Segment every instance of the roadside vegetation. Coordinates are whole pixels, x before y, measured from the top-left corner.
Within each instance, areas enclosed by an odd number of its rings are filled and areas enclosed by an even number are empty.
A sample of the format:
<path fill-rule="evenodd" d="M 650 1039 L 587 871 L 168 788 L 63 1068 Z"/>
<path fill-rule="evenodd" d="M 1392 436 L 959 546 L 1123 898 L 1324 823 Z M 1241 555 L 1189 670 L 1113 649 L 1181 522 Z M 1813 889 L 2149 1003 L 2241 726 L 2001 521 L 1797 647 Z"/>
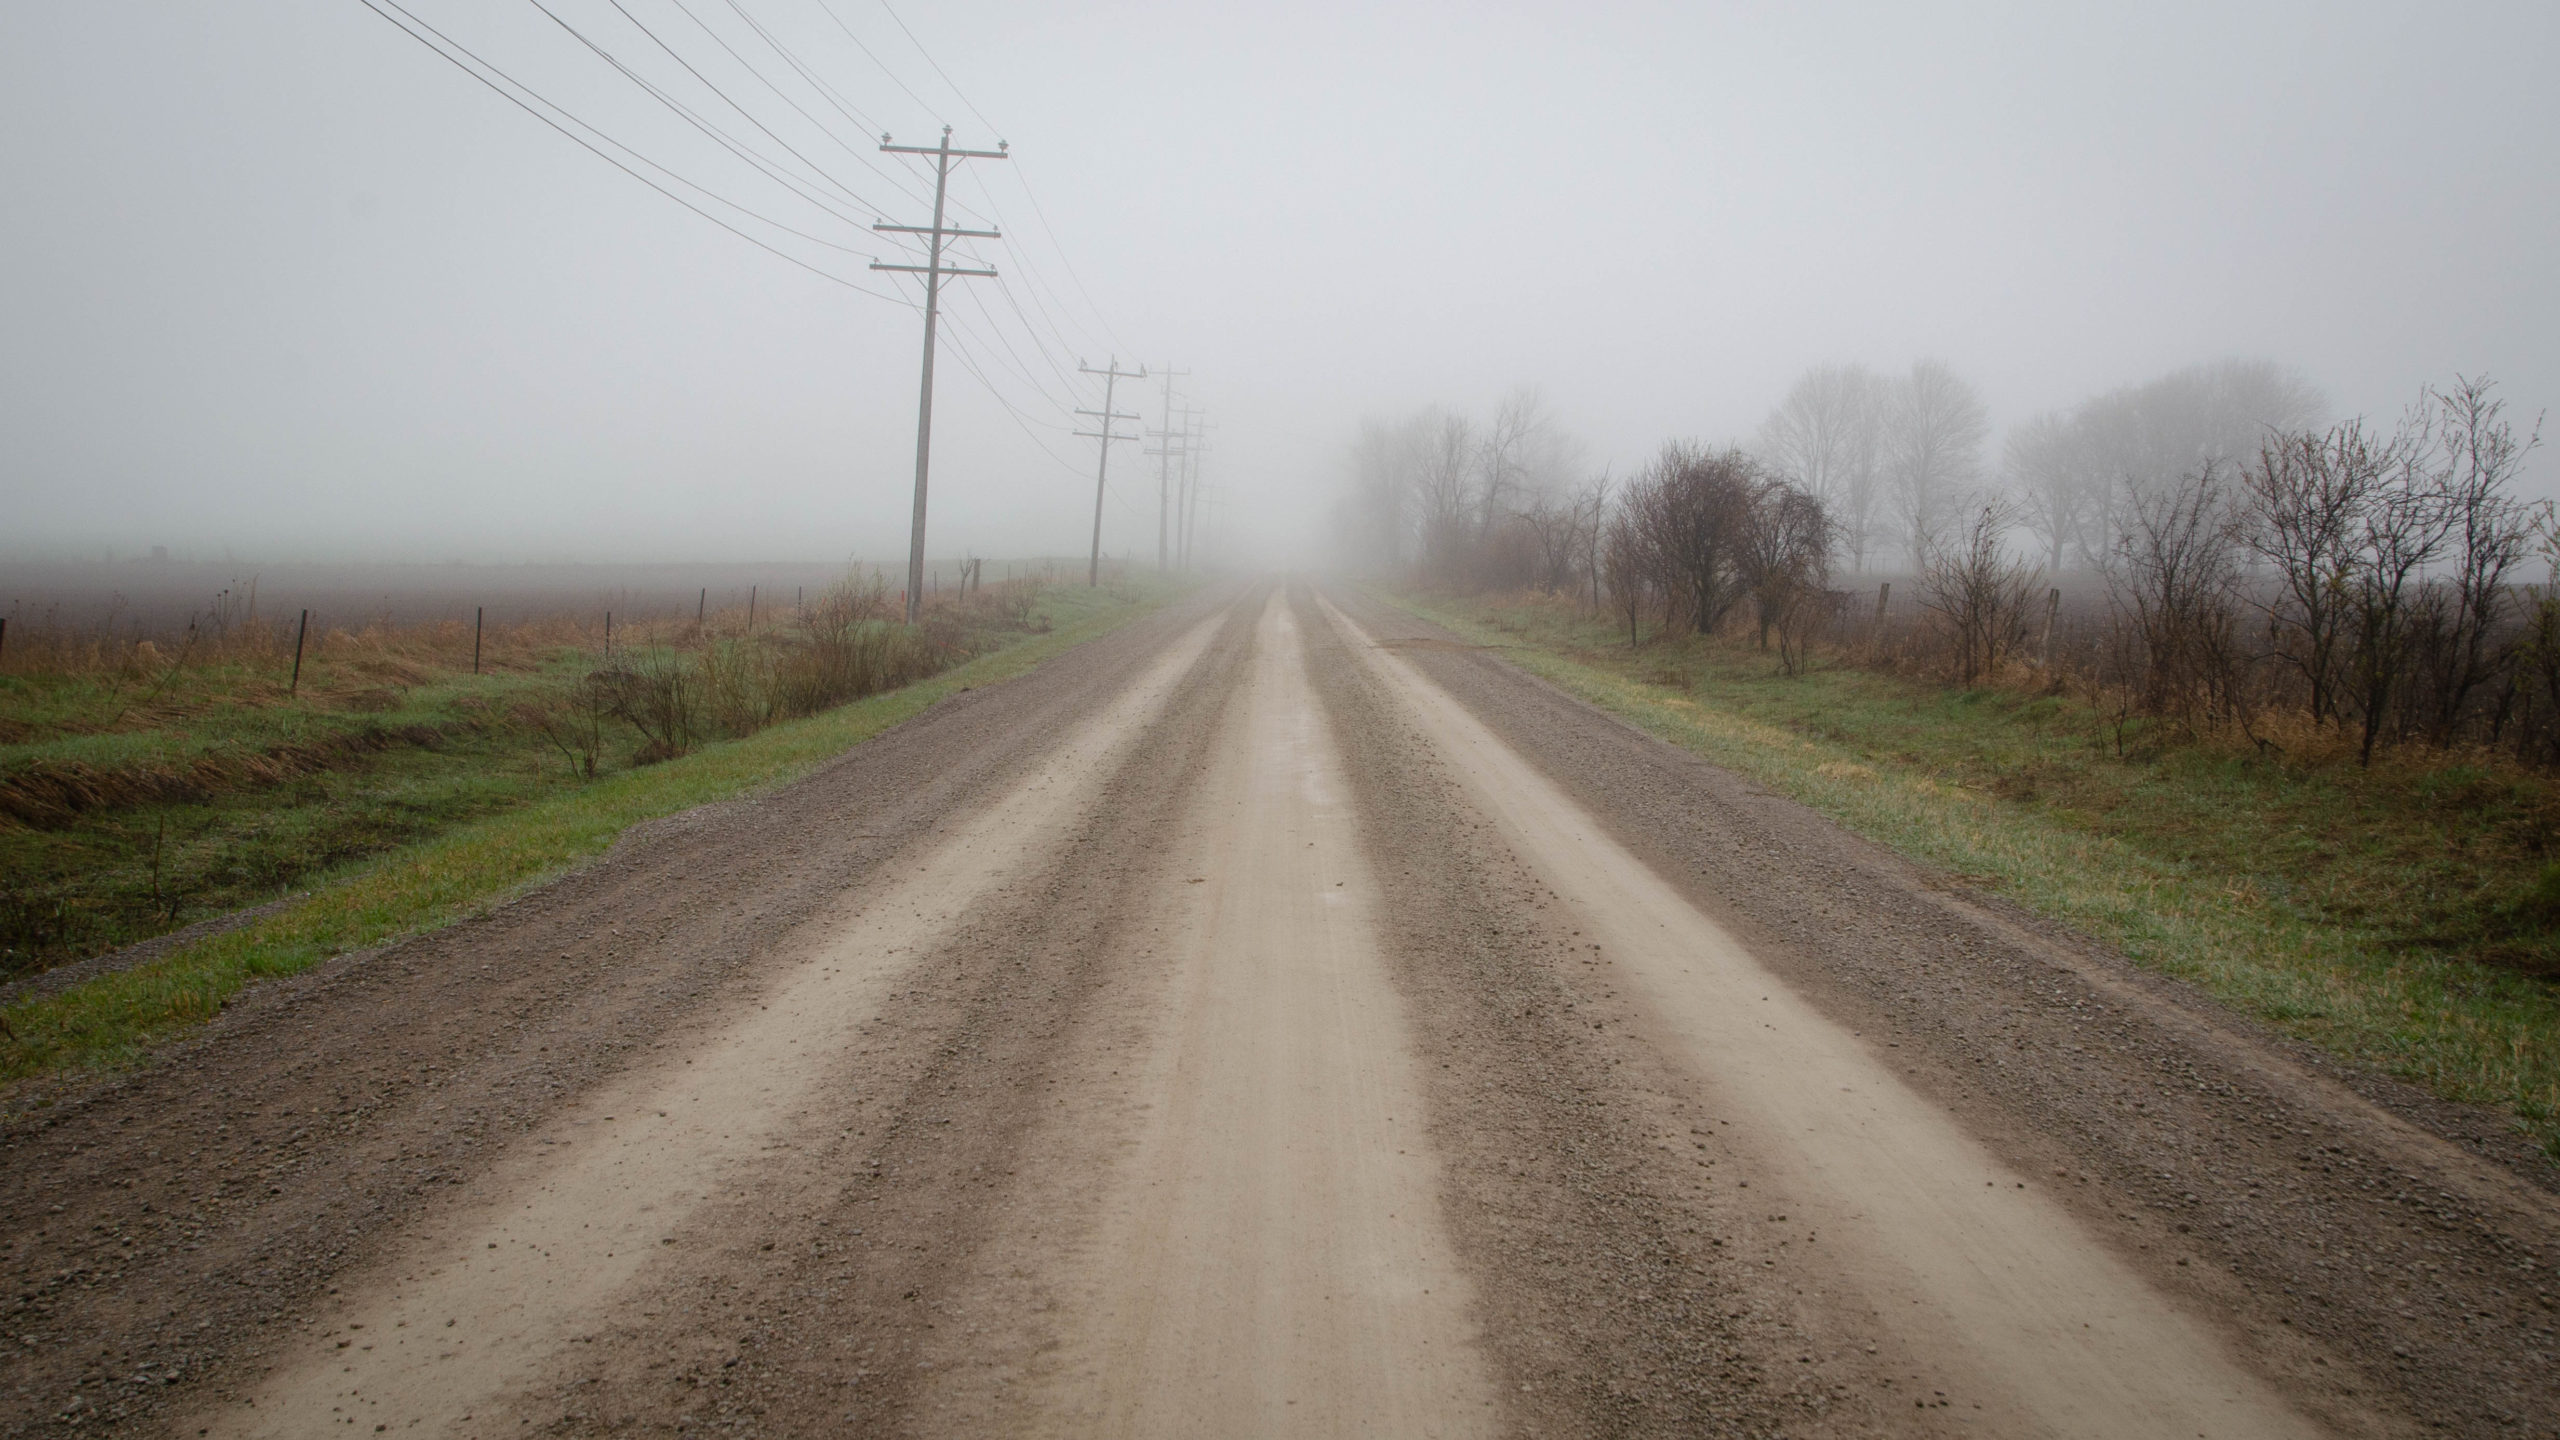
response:
<path fill-rule="evenodd" d="M 0 820 L 0 863 L 10 876 L 11 965 L 22 976 L 247 905 L 307 894 L 236 930 L 188 943 L 146 964 L 0 1011 L 0 1080 L 121 1062 L 167 1031 L 214 1015 L 242 985 L 456 919 L 602 852 L 631 823 L 783 783 L 962 687 L 998 680 L 1147 611 L 1167 597 L 1143 586 L 1035 588 L 1026 582 L 944 597 L 915 628 L 891 621 L 878 588 L 850 585 L 750 633 L 743 613 L 615 631 L 612 650 L 566 619 L 483 632 L 480 675 L 472 675 L 470 626 L 336 632 L 305 651 L 299 694 L 290 681 L 290 641 L 245 624 L 136 656 L 12 646 L 0 678 L 0 714 L 11 727 L 0 761 Z"/>
<path fill-rule="evenodd" d="M 2449 1097 L 2502 1110 L 2560 1159 L 2560 590 L 2526 581 L 2560 555 L 2548 510 L 2515 494 L 2538 436 L 2511 423 L 2485 381 L 2429 391 L 2395 427 L 2307 424 L 2317 399 L 2260 366 L 2192 371 L 2020 428 L 2002 476 L 1982 476 L 1980 412 L 1943 372 L 1887 383 L 1831 367 L 1807 377 L 1753 449 L 1678 445 L 1617 484 L 1528 484 L 1460 426 L 1409 426 L 1402 449 L 1370 439 L 1361 504 L 1392 497 L 1399 559 L 1375 565 L 1407 606 L 1671 740 L 1812 805 L 1862 834 L 2093 936 L 2286 1032 Z M 1841 585 L 1842 566 L 1898 553 L 1902 568 Z"/>

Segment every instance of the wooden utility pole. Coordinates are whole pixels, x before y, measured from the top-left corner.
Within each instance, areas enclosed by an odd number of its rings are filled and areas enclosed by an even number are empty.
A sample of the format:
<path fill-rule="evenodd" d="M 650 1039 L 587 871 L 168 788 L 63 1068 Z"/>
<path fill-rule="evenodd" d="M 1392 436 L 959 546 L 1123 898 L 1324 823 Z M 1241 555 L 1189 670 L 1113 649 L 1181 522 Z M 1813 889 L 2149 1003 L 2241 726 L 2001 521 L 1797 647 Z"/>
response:
<path fill-rule="evenodd" d="M 1117 378 L 1145 379 L 1148 373 L 1143 365 L 1137 372 L 1121 372 L 1116 369 L 1116 357 L 1111 357 L 1103 370 L 1097 370 L 1079 361 L 1080 373 L 1103 376 L 1106 381 L 1104 405 L 1100 412 L 1078 408 L 1074 413 L 1098 418 L 1100 429 L 1094 432 L 1079 431 L 1074 434 L 1099 440 L 1096 496 L 1088 586 L 1098 586 L 1099 549 L 1109 448 L 1113 441 L 1139 437 L 1115 432 L 1112 421 L 1119 419 L 1140 420 L 1138 414 L 1116 412 L 1112 408 Z"/>
<path fill-rule="evenodd" d="M 1159 500 L 1158 571 L 1165 572 L 1169 565 L 1169 527 L 1172 510 L 1172 460 L 1177 452 L 1171 445 L 1173 417 L 1173 381 L 1177 376 L 1188 375 L 1188 371 L 1179 371 L 1168 365 L 1163 372 L 1165 387 L 1163 428 L 1149 433 L 1158 443 L 1158 448 L 1143 452 L 1160 458 Z"/>
<path fill-rule="evenodd" d="M 959 229 L 945 224 L 947 185 L 954 161 L 968 159 L 1008 160 L 1005 141 L 994 152 L 952 149 L 950 127 L 946 125 L 937 147 L 898 146 L 884 133 L 880 149 L 885 153 L 932 156 L 936 165 L 932 224 L 924 227 L 875 223 L 875 231 L 929 236 L 927 264 L 920 266 L 871 262 L 871 270 L 924 274 L 927 280 L 910 550 L 904 616 L 911 625 L 918 617 L 924 586 L 924 555 L 934 366 L 940 283 L 944 276 L 993 278 L 995 269 L 946 266 L 943 260 L 946 240 L 960 238 L 1001 239 L 999 231 Z"/>
<path fill-rule="evenodd" d="M 1208 426 L 1200 413 L 1186 407 L 1181 412 L 1184 422 L 1183 472 L 1179 487 L 1178 527 L 1178 563 L 1186 570 L 1193 565 L 1200 500 L 1199 459 Z"/>
<path fill-rule="evenodd" d="M 1159 570 L 1181 564 L 1184 547 L 1182 519 L 1187 513 L 1184 488 L 1187 484 L 1190 431 L 1169 429 L 1152 432 L 1159 445 L 1143 453 L 1160 459 Z M 1172 531 L 1169 543 L 1166 531 L 1169 523 Z"/>

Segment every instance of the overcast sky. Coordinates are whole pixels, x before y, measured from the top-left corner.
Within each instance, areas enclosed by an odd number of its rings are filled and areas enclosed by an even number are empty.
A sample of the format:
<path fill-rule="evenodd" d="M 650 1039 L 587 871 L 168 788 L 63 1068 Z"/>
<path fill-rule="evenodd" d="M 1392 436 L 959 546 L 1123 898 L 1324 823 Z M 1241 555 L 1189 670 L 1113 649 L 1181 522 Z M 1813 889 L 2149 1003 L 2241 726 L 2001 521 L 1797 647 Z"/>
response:
<path fill-rule="evenodd" d="M 404 0 L 415 14 L 623 145 L 762 217 L 720 214 L 859 289 L 809 273 L 677 206 L 473 80 L 355 0 L 85 0 L 0 6 L 0 553 L 172 549 L 255 558 L 889 559 L 904 551 L 920 330 L 911 284 L 864 269 L 896 249 L 866 227 L 928 218 L 915 169 L 873 153 L 871 127 L 1013 153 L 966 167 L 954 195 L 1007 238 L 973 247 L 1004 278 L 955 281 L 936 424 L 934 554 L 1079 553 L 1091 515 L 1094 442 L 1070 436 L 1076 363 L 1176 363 L 1216 426 L 1209 462 L 1234 540 L 1291 559 L 1318 525 L 1357 418 L 1434 401 L 1483 410 L 1514 385 L 1537 385 L 1598 464 L 1634 465 L 1668 437 L 1744 437 L 1807 364 L 1942 357 L 1979 386 L 2002 424 L 2200 359 L 2265 356 L 2301 370 L 2342 413 L 2392 413 L 2424 382 L 2487 370 L 2527 412 L 2560 400 L 2560 5 L 2516 4 L 1771 5 L 1024 5 L 863 0 L 620 0 L 572 0 L 544 0 L 566 22 L 826 204 L 797 196 L 700 133 L 526 0 Z M 1106 548 L 1153 555 L 1153 464 L 1132 444 L 1116 451 Z M 757 20 L 825 90 L 755 37 Z"/>

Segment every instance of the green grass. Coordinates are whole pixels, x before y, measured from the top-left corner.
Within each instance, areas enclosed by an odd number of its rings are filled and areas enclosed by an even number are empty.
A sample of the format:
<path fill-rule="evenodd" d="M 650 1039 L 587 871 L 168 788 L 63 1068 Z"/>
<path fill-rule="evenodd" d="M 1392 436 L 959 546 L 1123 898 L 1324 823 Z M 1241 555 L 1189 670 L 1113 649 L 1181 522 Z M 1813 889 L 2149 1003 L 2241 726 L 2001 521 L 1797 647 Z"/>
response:
<path fill-rule="evenodd" d="M 1543 599 L 1383 596 L 1477 643 L 1501 645 L 1520 666 L 1707 759 L 1792 796 L 1857 833 L 2068 925 L 2288 1033 L 2451 1098 L 2504 1111 L 2554 1158 L 2560 1158 L 2560 912 L 2560 798 L 2550 780 L 2477 756 L 2405 755 L 2364 772 L 2351 764 L 2261 754 L 2252 747 L 2115 729 L 2109 717 L 2066 697 L 1947 687 L 1828 661 L 1793 679 L 1747 644 L 1690 638 L 1630 649 L 1614 627 Z"/>
<path fill-rule="evenodd" d="M 186 946 L 149 964 L 11 1007 L 4 1014 L 11 1040 L 0 1048 L 0 1082 L 128 1065 L 174 1033 L 213 1016 L 247 984 L 300 972 L 335 955 L 391 941 L 467 917 L 601 855 L 630 825 L 710 802 L 756 793 L 788 782 L 958 690 L 1007 678 L 1155 608 L 1176 593 L 1164 588 L 1044 591 L 1039 610 L 1050 626 L 924 681 L 656 764 L 578 782 L 564 776 L 544 793 L 322 876 L 311 897 L 238 930 Z"/>
<path fill-rule="evenodd" d="M 557 646 L 513 674 L 412 674 L 418 684 L 311 693 L 292 705 L 256 666 L 217 665 L 188 670 L 137 713 L 137 687 L 94 676 L 0 678 L 0 711 L 26 739 L 0 747 L 0 778 L 76 765 L 113 781 L 138 774 L 184 771 L 200 762 L 263 758 L 283 748 L 344 746 L 321 768 L 268 781 L 210 785 L 199 797 L 100 804 L 66 820 L 0 827 L 0 871 L 12 879 L 0 902 L 0 977 L 39 971 L 277 896 L 339 866 L 578 786 L 572 767 L 540 734 L 510 719 L 512 705 L 559 691 L 594 663 L 592 655 Z"/>

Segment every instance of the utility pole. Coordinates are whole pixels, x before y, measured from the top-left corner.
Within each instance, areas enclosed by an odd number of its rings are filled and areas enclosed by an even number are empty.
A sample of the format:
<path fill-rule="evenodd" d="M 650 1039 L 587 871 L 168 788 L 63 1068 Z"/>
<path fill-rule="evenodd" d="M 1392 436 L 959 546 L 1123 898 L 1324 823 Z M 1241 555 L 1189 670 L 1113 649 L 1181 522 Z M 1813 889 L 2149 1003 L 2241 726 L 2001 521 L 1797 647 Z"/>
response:
<path fill-rule="evenodd" d="M 1105 404 L 1100 412 L 1078 408 L 1076 414 L 1098 417 L 1100 428 L 1097 432 L 1073 432 L 1078 435 L 1100 440 L 1091 558 L 1089 562 L 1089 586 L 1098 586 L 1099 547 L 1109 446 L 1115 440 L 1139 437 L 1114 433 L 1112 421 L 1121 418 L 1140 420 L 1138 414 L 1115 412 L 1112 407 L 1117 378 L 1145 379 L 1148 373 L 1143 366 L 1136 372 L 1117 371 L 1116 356 L 1107 360 L 1106 368 L 1099 371 L 1080 361 L 1079 373 L 1104 376 L 1106 380 Z"/>
<path fill-rule="evenodd" d="M 1183 539 L 1181 526 L 1185 503 L 1183 487 L 1187 484 L 1189 431 L 1172 429 L 1169 415 L 1168 429 L 1152 432 L 1160 444 L 1144 453 L 1160 460 L 1159 570 L 1181 565 Z"/>
<path fill-rule="evenodd" d="M 937 147 L 899 146 L 883 133 L 881 152 L 934 157 L 936 170 L 932 224 L 928 227 L 875 223 L 875 231 L 929 236 L 928 262 L 923 266 L 870 263 L 871 270 L 924 274 L 927 282 L 915 478 L 905 618 L 910 625 L 917 620 L 922 598 L 933 379 L 940 282 L 944 276 L 994 278 L 994 268 L 961 268 L 943 264 L 945 240 L 959 238 L 1001 239 L 998 231 L 961 229 L 945 225 L 947 183 L 954 161 L 968 159 L 1009 159 L 1005 141 L 993 152 L 952 149 L 950 126 L 946 125 Z"/>
<path fill-rule="evenodd" d="M 1177 522 L 1179 564 L 1187 570 L 1194 564 L 1194 550 L 1200 501 L 1199 460 L 1207 425 L 1201 413 L 1186 407 L 1182 410 L 1184 447 L 1182 451 L 1183 475 L 1180 483 Z"/>
<path fill-rule="evenodd" d="M 1190 522 L 1195 459 L 1191 444 L 1196 435 L 1193 410 L 1186 406 L 1179 411 L 1181 418 L 1179 433 L 1181 441 L 1175 486 L 1174 547 L 1176 567 L 1187 571 L 1190 563 Z"/>
<path fill-rule="evenodd" d="M 1143 453 L 1160 457 L 1159 502 L 1158 570 L 1161 574 L 1168 569 L 1168 528 L 1171 511 L 1171 461 L 1176 451 L 1171 447 L 1173 410 L 1173 382 L 1176 376 L 1191 373 L 1176 370 L 1169 365 L 1165 368 L 1164 428 L 1150 433 L 1159 443 L 1158 448 Z"/>

